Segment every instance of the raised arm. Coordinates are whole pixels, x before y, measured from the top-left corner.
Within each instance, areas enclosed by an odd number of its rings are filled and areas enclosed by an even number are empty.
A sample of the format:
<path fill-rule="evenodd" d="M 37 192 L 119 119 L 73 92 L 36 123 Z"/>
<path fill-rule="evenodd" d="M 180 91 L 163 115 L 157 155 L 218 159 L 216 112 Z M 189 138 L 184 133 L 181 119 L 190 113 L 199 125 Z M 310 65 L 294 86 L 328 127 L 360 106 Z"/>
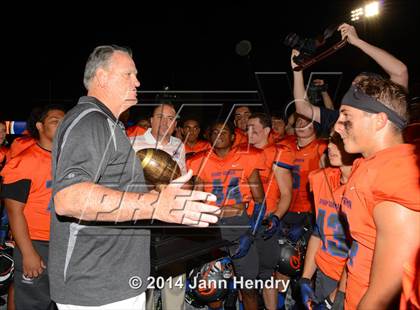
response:
<path fill-rule="evenodd" d="M 359 38 L 355 29 L 354 26 L 344 23 L 338 29 L 341 33 L 342 39 L 347 38 L 348 42 L 362 50 L 366 54 L 378 63 L 384 70 L 389 76 L 390 80 L 401 85 L 406 89 L 408 88 L 408 71 L 406 65 L 398 59 L 389 53 L 384 50 L 370 44 L 363 40 Z"/>
<path fill-rule="evenodd" d="M 306 95 L 306 89 L 305 91 L 303 72 L 301 71 L 293 71 L 293 80 L 294 78 L 293 89 L 294 101 L 296 109 L 296 112 L 308 118 L 320 123 L 320 111 L 319 107 L 312 105 L 309 101 Z M 299 52 L 296 50 L 292 50 L 291 63 L 292 69 L 298 65 L 293 61 L 293 57 L 299 55 Z"/>

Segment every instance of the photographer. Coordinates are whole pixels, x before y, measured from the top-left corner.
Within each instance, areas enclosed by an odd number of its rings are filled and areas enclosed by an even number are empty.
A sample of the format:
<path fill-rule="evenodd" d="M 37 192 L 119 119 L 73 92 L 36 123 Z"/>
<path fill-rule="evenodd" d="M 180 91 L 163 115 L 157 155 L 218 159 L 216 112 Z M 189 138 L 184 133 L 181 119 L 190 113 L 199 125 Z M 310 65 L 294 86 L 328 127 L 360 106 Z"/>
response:
<path fill-rule="evenodd" d="M 338 27 L 338 29 L 341 33 L 342 39 L 346 39 L 351 44 L 359 48 L 379 64 L 389 76 L 390 80 L 402 86 L 407 90 L 408 84 L 408 73 L 406 65 L 387 52 L 366 42 L 359 38 L 354 27 L 345 23 Z M 311 119 L 320 124 L 319 130 L 320 134 L 329 134 L 331 128 L 338 118 L 339 114 L 338 110 L 331 110 L 327 108 L 315 106 L 308 101 L 305 90 L 304 84 L 304 80 L 302 71 L 293 71 L 294 79 L 294 94 L 296 109 L 297 112 Z M 297 66 L 292 57 L 299 55 L 298 50 L 294 50 L 293 49 L 291 63 L 293 69 Z"/>

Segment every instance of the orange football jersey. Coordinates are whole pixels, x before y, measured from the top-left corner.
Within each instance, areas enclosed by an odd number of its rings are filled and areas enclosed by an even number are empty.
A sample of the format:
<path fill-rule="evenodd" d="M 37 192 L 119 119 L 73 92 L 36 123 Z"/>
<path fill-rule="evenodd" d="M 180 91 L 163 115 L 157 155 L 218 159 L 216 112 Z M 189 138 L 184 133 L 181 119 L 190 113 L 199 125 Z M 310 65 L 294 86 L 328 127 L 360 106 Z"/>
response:
<path fill-rule="evenodd" d="M 279 144 L 268 144 L 262 149 L 264 157 L 265 165 L 265 169 L 260 171 L 260 176 L 264 187 L 266 202 L 267 209 L 266 210 L 266 214 L 274 213 L 277 209 L 277 205 L 280 198 L 280 190 L 272 169 L 273 164 L 276 162 L 281 162 L 283 168 L 289 169 L 291 170 L 293 166 L 293 161 L 294 159 L 293 154 L 290 149 L 286 146 Z M 253 211 L 253 207 L 249 207 L 247 212 L 250 216 Z"/>
<path fill-rule="evenodd" d="M 126 129 L 126 133 L 128 137 L 131 137 L 140 136 L 142 135 L 148 130 L 142 127 L 137 125 L 132 125 L 134 126 L 131 126 Z"/>
<path fill-rule="evenodd" d="M 400 303 L 400 310 L 420 310 L 420 248 L 416 254 L 412 256 L 411 260 L 404 265 L 404 271 L 402 281 L 402 293 Z"/>
<path fill-rule="evenodd" d="M 271 144 L 280 142 L 280 141 L 284 138 L 280 136 L 279 133 L 275 132 L 276 131 L 271 130 L 268 137 L 268 143 Z"/>
<path fill-rule="evenodd" d="M 1 174 L 3 178 L 3 184 L 10 184 L 22 180 L 27 179 L 31 181 L 29 194 L 23 211 L 28 227 L 31 240 L 39 240 L 48 241 L 50 236 L 50 201 L 52 192 L 51 163 L 51 152 L 43 149 L 34 142 L 36 141 L 32 139 L 32 144 L 11 159 L 2 170 Z"/>
<path fill-rule="evenodd" d="M 9 148 L 5 146 L 1 146 L 0 149 L 0 169 L 6 162 L 9 158 L 10 157 L 9 152 Z"/>
<path fill-rule="evenodd" d="M 10 158 L 9 159 L 19 155 L 19 154 L 36 143 L 35 139 L 29 136 L 22 136 L 22 137 L 15 138 L 10 147 L 9 154 Z"/>
<path fill-rule="evenodd" d="M 353 241 L 347 264 L 348 270 L 348 276 L 346 292 L 346 309 L 355 309 L 368 288 L 370 273 L 374 252 L 376 236 L 376 228 L 373 216 L 374 207 L 378 204 L 385 201 L 391 201 L 413 210 L 420 211 L 420 201 L 419 170 L 417 166 L 417 158 L 414 145 L 401 144 L 380 151 L 367 158 L 354 161 L 352 173 L 346 186 L 341 206 L 342 210 L 346 215 Z"/>
<path fill-rule="evenodd" d="M 309 174 L 310 187 L 314 197 L 316 217 L 316 230 L 317 234 L 321 240 L 321 246 L 316 253 L 315 260 L 316 264 L 321 271 L 329 277 L 337 281 L 339 281 L 348 256 L 349 246 L 350 242 L 346 236 L 346 232 L 339 215 L 340 205 L 344 188 L 340 183 L 341 172 L 339 168 L 327 168 L 314 171 Z"/>
<path fill-rule="evenodd" d="M 204 182 L 204 191 L 213 193 L 217 198 L 216 204 L 219 206 L 224 206 L 250 202 L 252 201 L 252 194 L 247 180 L 255 169 L 263 170 L 265 168 L 264 157 L 262 151 L 247 145 L 241 145 L 231 150 L 223 159 L 219 157 L 211 150 L 198 153 L 187 161 L 188 168 L 193 170 L 193 174 L 199 177 Z"/>
<path fill-rule="evenodd" d="M 304 147 L 300 148 L 297 144 L 297 140 L 291 138 L 287 142 L 282 140 L 282 143 L 290 147 L 290 148 L 294 154 L 294 163 L 292 172 L 293 174 L 293 195 L 291 204 L 288 212 L 312 212 L 313 209 L 312 204 L 312 200 L 309 193 L 309 183 L 308 176 L 310 172 L 319 169 L 320 167 L 319 163 L 322 155 L 327 147 L 327 141 L 316 139 Z"/>
<path fill-rule="evenodd" d="M 211 146 L 209 142 L 204 140 L 198 140 L 195 145 L 191 147 L 191 146 L 186 143 L 184 143 L 185 149 L 185 153 L 197 153 L 211 148 Z"/>
<path fill-rule="evenodd" d="M 247 133 L 242 130 L 238 128 L 235 128 L 234 134 L 235 132 L 235 138 L 233 143 L 233 147 L 237 146 L 241 144 L 248 144 L 248 138 Z"/>

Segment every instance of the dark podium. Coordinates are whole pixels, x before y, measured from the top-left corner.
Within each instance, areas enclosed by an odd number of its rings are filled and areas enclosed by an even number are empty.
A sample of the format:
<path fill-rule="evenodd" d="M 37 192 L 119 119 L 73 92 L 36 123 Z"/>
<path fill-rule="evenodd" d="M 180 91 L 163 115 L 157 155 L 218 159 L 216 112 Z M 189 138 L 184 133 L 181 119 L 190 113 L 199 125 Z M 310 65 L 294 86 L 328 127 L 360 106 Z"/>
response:
<path fill-rule="evenodd" d="M 192 268 L 218 258 L 224 255 L 223 248 L 231 243 L 221 238 L 220 228 L 216 226 L 211 226 L 208 228 L 197 228 L 179 225 L 168 224 L 160 222 L 154 223 L 151 227 L 151 259 L 152 275 L 165 277 L 174 276 L 181 274 Z"/>

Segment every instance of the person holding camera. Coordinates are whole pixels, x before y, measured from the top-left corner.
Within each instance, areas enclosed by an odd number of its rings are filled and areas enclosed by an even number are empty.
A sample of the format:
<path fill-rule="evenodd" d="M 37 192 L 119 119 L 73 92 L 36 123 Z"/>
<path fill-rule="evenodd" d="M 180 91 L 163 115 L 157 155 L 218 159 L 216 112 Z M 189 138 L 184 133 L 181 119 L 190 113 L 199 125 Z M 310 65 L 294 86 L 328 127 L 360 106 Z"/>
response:
<path fill-rule="evenodd" d="M 389 76 L 390 80 L 402 86 L 407 90 L 408 84 L 408 72 L 405 64 L 387 52 L 377 47 L 372 45 L 358 37 L 355 27 L 348 24 L 344 23 L 338 27 L 338 31 L 340 31 L 342 39 L 347 39 L 348 42 L 354 46 L 360 49 L 379 64 Z M 294 89 L 293 89 L 297 114 L 298 113 L 305 116 L 320 124 L 319 130 L 318 130 L 321 135 L 328 135 L 332 127 L 339 117 L 339 111 L 313 105 L 308 99 L 306 93 L 304 84 L 303 71 L 293 71 L 294 79 Z M 292 52 L 291 62 L 292 68 L 298 67 L 294 61 L 294 57 L 299 55 L 300 51 L 294 50 Z"/>

